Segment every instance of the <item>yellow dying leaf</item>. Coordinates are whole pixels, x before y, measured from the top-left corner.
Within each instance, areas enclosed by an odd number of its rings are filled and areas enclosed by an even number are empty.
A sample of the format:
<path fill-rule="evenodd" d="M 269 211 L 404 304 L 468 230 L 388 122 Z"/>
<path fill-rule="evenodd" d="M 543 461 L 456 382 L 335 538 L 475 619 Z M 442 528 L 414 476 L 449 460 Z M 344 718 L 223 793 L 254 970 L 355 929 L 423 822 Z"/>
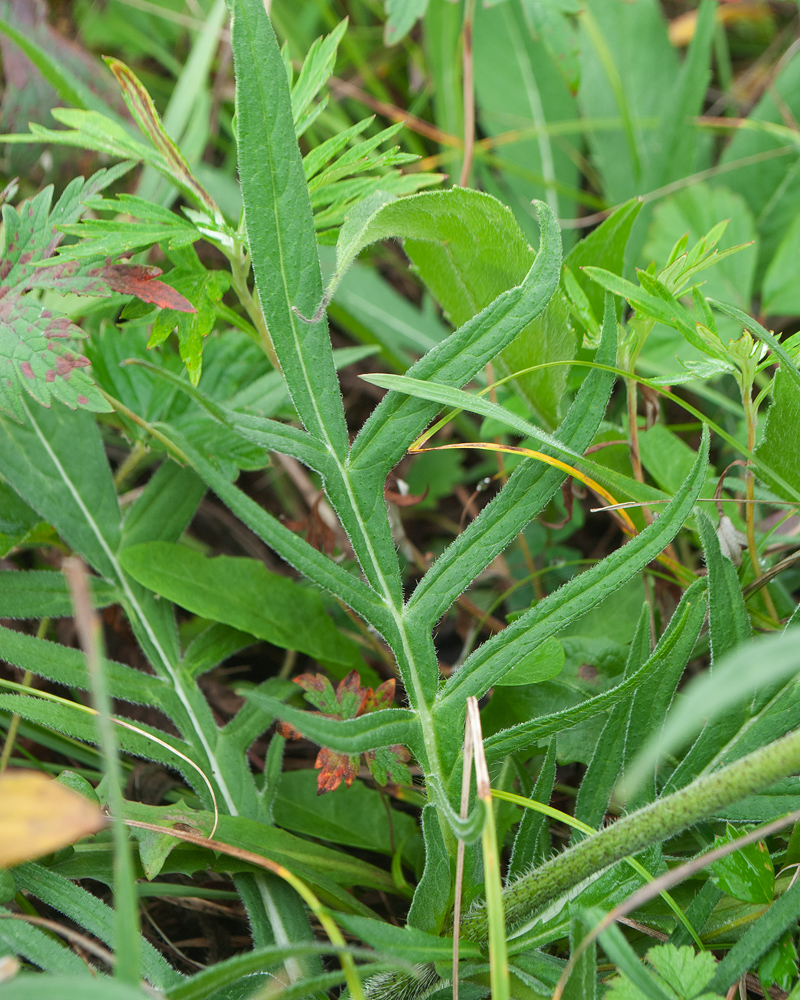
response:
<path fill-rule="evenodd" d="M 17 769 L 0 774 L 0 867 L 9 867 L 46 854 L 76 841 L 85 835 L 96 832 L 104 826 L 105 818 L 99 807 L 75 792 L 39 772 Z"/>

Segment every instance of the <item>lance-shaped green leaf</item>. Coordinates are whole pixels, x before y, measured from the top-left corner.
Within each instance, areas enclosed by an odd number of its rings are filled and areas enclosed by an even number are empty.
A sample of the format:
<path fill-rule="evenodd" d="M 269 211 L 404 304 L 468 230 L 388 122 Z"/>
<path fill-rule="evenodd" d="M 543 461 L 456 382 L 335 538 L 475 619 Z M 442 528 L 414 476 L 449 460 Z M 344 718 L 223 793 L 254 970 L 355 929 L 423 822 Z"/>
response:
<path fill-rule="evenodd" d="M 297 411 L 308 430 L 342 460 L 348 452 L 348 436 L 326 322 L 305 323 L 298 314 L 311 317 L 323 295 L 311 205 L 294 127 L 290 95 L 284 64 L 268 17 L 261 0 L 237 0 L 232 9 L 231 39 L 236 73 L 236 104 L 239 172 L 242 186 L 247 231 L 257 290 L 270 334 Z"/>
<path fill-rule="evenodd" d="M 541 223 L 541 237 L 539 250 L 531 267 L 521 284 L 503 293 L 448 338 L 429 351 L 408 373 L 411 378 L 461 386 L 475 375 L 545 308 L 558 284 L 561 255 L 561 244 L 557 221 L 546 205 L 537 202 Z M 437 405 L 401 397 L 390 393 L 379 405 L 363 427 L 351 450 L 351 466 L 360 471 L 373 467 L 378 460 L 382 467 L 395 464 L 408 446 L 436 413 Z"/>
<path fill-rule="evenodd" d="M 416 752 L 419 745 L 419 732 L 416 713 L 412 710 L 397 708 L 385 709 L 348 720 L 331 719 L 319 713 L 306 712 L 285 704 L 257 690 L 241 690 L 242 695 L 274 716 L 291 725 L 307 739 L 344 754 L 358 754 L 373 749 L 397 744 L 411 747 Z"/>
<path fill-rule="evenodd" d="M 755 450 L 756 457 L 767 467 L 760 468 L 761 476 L 769 481 L 769 470 L 773 470 L 794 489 L 794 494 L 784 489 L 780 483 L 771 484 L 778 494 L 794 502 L 800 495 L 800 463 L 798 459 L 796 444 L 796 429 L 800 424 L 800 393 L 795 375 L 783 362 L 775 375 L 771 391 L 772 398 L 761 440 Z"/>
<path fill-rule="evenodd" d="M 321 472 L 329 468 L 329 457 L 322 446 L 306 432 L 289 424 L 263 417 L 239 412 L 213 400 L 195 386 L 168 369 L 136 357 L 126 362 L 145 368 L 158 378 L 171 384 L 199 404 L 207 413 L 224 426 L 235 431 L 248 440 L 267 449 L 291 455 L 316 471 Z"/>
<path fill-rule="evenodd" d="M 449 706 L 471 695 L 482 696 L 493 683 L 536 646 L 607 597 L 659 555 L 680 530 L 703 486 L 707 470 L 709 439 L 708 431 L 704 428 L 702 442 L 692 470 L 681 488 L 659 518 L 641 533 L 596 566 L 581 574 L 541 601 L 501 633 L 481 646 L 448 681 L 439 697 L 440 706 Z"/>
<path fill-rule="evenodd" d="M 120 556 L 121 565 L 135 579 L 146 587 L 203 618 L 224 623 L 283 648 L 296 650 L 335 667 L 353 667 L 362 664 L 357 644 L 340 633 L 325 612 L 318 593 L 284 576 L 271 572 L 259 560 L 221 556 L 210 559 L 184 545 L 161 542 L 152 542 L 125 549 Z"/>
<path fill-rule="evenodd" d="M 85 655 L 80 651 L 0 626 L 0 657 L 8 663 L 65 686 L 86 691 L 91 690 L 91 684 L 87 670 Z M 159 678 L 111 660 L 105 660 L 104 668 L 113 698 L 120 700 L 158 707 L 170 715 L 177 710 L 174 693 L 169 686 Z"/>
<path fill-rule="evenodd" d="M 408 602 L 407 615 L 429 630 L 463 590 L 466 580 L 472 580 L 485 568 L 547 503 L 563 481 L 562 471 L 531 459 L 520 463 L 502 490 L 446 549 L 421 580 Z M 569 412 L 555 435 L 560 442 L 580 454 L 591 444 L 605 412 L 614 380 L 613 373 L 592 369 L 584 381 Z M 618 336 L 613 298 L 607 297 L 601 344 L 597 354 L 597 363 L 612 365 L 616 358 Z"/>
<path fill-rule="evenodd" d="M 60 981 L 65 985 L 74 987 L 74 1000 L 91 1000 L 81 989 L 93 983 L 92 975 L 83 959 L 75 952 L 64 947 L 61 941 L 51 934 L 21 920 L 2 918 L 0 922 L 0 945 L 9 953 L 29 962 L 45 973 L 61 973 L 65 978 Z M 33 988 L 24 996 L 18 996 L 17 1000 L 34 1000 L 41 989 L 42 982 L 53 983 L 52 979 L 46 979 L 40 972 L 28 978 L 24 977 L 23 982 Z M 142 1000 L 142 995 L 137 991 L 130 993 L 127 986 L 122 988 L 127 992 L 120 994 L 120 1000 L 126 1000 L 126 996 L 135 1000 Z M 12 984 L 6 982 L 4 987 L 5 996 L 15 1000 L 13 993 L 8 993 Z M 68 993 L 59 991 L 59 996 L 67 1000 Z M 97 1000 L 107 1000 L 102 996 Z M 97 978 L 102 985 L 104 980 Z"/>
<path fill-rule="evenodd" d="M 709 630 L 713 662 L 717 661 L 727 652 L 741 645 L 752 637 L 752 629 L 737 575 L 731 560 L 723 555 L 718 536 L 709 518 L 702 510 L 697 510 L 696 518 L 708 572 L 709 600 Z"/>
<path fill-rule="evenodd" d="M 111 907 L 83 888 L 41 865 L 29 862 L 15 867 L 14 878 L 19 888 L 28 892 L 76 922 L 76 924 L 106 944 L 113 947 L 113 933 L 114 913 Z M 162 990 L 179 982 L 179 975 L 148 940 L 141 941 L 142 975 L 154 986 Z"/>
<path fill-rule="evenodd" d="M 62 573 L 51 571 L 7 571 L 0 571 L 0 618 L 54 618 L 71 616 L 74 610 L 66 579 Z M 106 581 L 96 577 L 90 577 L 90 590 L 94 607 L 100 608 L 119 602 L 120 596 L 116 588 Z"/>
<path fill-rule="evenodd" d="M 545 448 L 558 453 L 555 457 L 619 491 L 620 495 L 631 496 L 642 501 L 661 499 L 665 496 L 658 491 L 622 474 L 585 458 L 564 444 L 560 440 L 501 405 L 462 389 L 457 389 L 405 376 L 388 374 L 362 375 L 363 380 L 387 389 L 399 391 L 418 398 L 430 400 L 441 405 L 476 413 L 496 420 L 525 438 L 531 438 Z"/>
<path fill-rule="evenodd" d="M 170 428 L 170 435 L 201 478 L 237 516 L 279 555 L 316 584 L 336 595 L 385 636 L 394 637 L 396 628 L 385 606 L 379 602 L 375 593 L 359 579 L 315 549 L 271 515 L 242 491 L 232 484 L 175 430 Z"/>
<path fill-rule="evenodd" d="M 690 595 L 688 591 L 682 600 L 681 613 L 676 612 L 654 651 L 640 669 L 615 687 L 576 706 L 523 723 L 485 739 L 486 760 L 497 760 L 516 750 L 528 747 L 533 743 L 551 736 L 618 705 L 663 671 L 683 636 L 692 632 L 691 622 L 704 615 L 703 580 Z"/>
<path fill-rule="evenodd" d="M 323 942 L 298 942 L 290 944 L 264 946 L 219 962 L 198 972 L 189 979 L 167 991 L 168 1000 L 207 1000 L 223 992 L 226 987 L 231 987 L 260 972 L 269 972 L 278 964 L 289 958 L 310 955 L 341 954 L 341 950 Z M 356 958 L 367 959 L 375 957 L 375 952 L 364 948 L 349 947 L 345 950 Z M 355 919 L 387 926 L 367 918 L 353 915 Z M 344 924 L 343 915 L 337 913 L 337 921 Z M 253 979 L 254 988 L 258 980 Z M 403 967 L 403 963 L 397 962 L 398 966 Z M 385 969 L 385 964 L 379 967 Z"/>
<path fill-rule="evenodd" d="M 347 914 L 336 918 L 346 929 L 378 951 L 394 957 L 415 963 L 428 962 L 449 962 L 452 958 L 452 938 L 436 936 L 411 927 L 400 927 L 384 922 Z M 462 958 L 481 958 L 480 949 L 474 944 L 466 942 L 458 949 Z"/>
<path fill-rule="evenodd" d="M 781 633 L 751 641 L 729 653 L 716 665 L 712 673 L 705 673 L 696 678 L 683 690 L 680 704 L 673 708 L 660 735 L 648 744 L 624 780 L 623 794 L 635 788 L 642 775 L 664 754 L 672 752 L 684 744 L 707 723 L 722 716 L 733 706 L 752 696 L 756 685 L 766 687 L 794 676 L 798 673 L 797 646 L 800 629 L 793 627 Z M 753 673 L 753 662 L 759 663 L 758 677 L 756 682 Z"/>

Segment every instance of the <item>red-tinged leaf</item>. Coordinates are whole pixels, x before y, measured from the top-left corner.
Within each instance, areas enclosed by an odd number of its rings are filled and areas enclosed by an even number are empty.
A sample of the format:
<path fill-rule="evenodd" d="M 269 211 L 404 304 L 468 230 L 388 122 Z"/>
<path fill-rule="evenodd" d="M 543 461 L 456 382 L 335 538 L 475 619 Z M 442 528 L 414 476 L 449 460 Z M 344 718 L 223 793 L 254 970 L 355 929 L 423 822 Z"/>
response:
<path fill-rule="evenodd" d="M 132 295 L 143 301 L 184 313 L 195 313 L 196 309 L 186 298 L 169 285 L 156 279 L 163 273 L 160 268 L 146 265 L 120 264 L 110 264 L 101 269 L 100 274 L 111 289 L 122 294 Z"/>
<path fill-rule="evenodd" d="M 344 781 L 346 787 L 351 787 L 358 773 L 358 757 L 353 757 L 330 750 L 323 747 L 319 752 L 315 764 L 316 768 L 321 769 L 317 779 L 317 794 L 322 794 L 333 791 Z"/>
<path fill-rule="evenodd" d="M 85 210 L 82 200 L 95 194 L 124 173 L 128 165 L 100 171 L 86 183 L 79 177 L 68 185 L 56 205 L 52 206 L 53 188 L 48 187 L 33 198 L 22 202 L 18 207 L 4 206 L 4 240 L 0 270 L 0 409 L 17 419 L 22 419 L 24 412 L 19 398 L 26 393 L 42 405 L 49 406 L 54 398 L 73 408 L 82 407 L 101 412 L 108 411 L 110 407 L 89 375 L 83 370 L 89 363 L 71 342 L 86 335 L 66 317 L 46 308 L 34 290 L 53 288 L 62 293 L 109 295 L 108 285 L 98 273 L 97 262 L 58 264 L 53 267 L 40 265 L 51 259 L 63 237 L 56 227 L 77 221 Z"/>
<path fill-rule="evenodd" d="M 213 200 L 192 174 L 189 164 L 164 128 L 151 98 L 145 87 L 129 67 L 117 59 L 106 57 L 105 61 L 119 82 L 125 102 L 141 130 L 154 147 L 165 159 L 176 182 L 195 197 L 200 204 L 210 211 L 212 218 L 221 218 L 218 208 Z"/>
<path fill-rule="evenodd" d="M 291 740 L 299 740 L 303 738 L 302 733 L 289 723 L 283 721 L 279 721 L 276 726 L 277 734 L 284 738 Z"/>
<path fill-rule="evenodd" d="M 359 714 L 364 715 L 381 709 L 390 707 L 393 702 L 394 698 L 396 683 L 394 677 L 384 682 L 377 688 L 373 691 L 369 689 Z"/>
<path fill-rule="evenodd" d="M 294 682 L 306 692 L 305 696 L 307 701 L 324 713 L 333 717 L 337 717 L 338 704 L 335 693 L 328 678 L 321 674 L 314 675 L 306 673 L 294 678 Z"/>
<path fill-rule="evenodd" d="M 412 779 L 407 765 L 410 758 L 409 750 L 400 745 L 394 745 L 367 752 L 365 756 L 369 769 L 377 784 L 384 786 L 389 782 L 402 785 L 412 785 Z"/>
<path fill-rule="evenodd" d="M 365 702 L 373 693 L 371 688 L 362 688 L 360 677 L 357 671 L 353 670 L 339 683 L 336 693 L 339 716 L 343 719 L 354 718 L 361 714 L 362 708 Z"/>

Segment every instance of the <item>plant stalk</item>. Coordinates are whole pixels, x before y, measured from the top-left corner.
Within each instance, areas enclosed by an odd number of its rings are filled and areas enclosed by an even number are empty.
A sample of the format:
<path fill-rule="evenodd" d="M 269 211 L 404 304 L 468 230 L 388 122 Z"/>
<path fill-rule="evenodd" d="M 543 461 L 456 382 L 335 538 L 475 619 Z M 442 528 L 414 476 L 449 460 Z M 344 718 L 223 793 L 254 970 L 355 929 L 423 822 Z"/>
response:
<path fill-rule="evenodd" d="M 507 887 L 502 895 L 508 926 L 516 925 L 589 877 L 630 855 L 634 855 L 655 843 L 661 843 L 685 829 L 740 800 L 758 792 L 800 769 L 800 729 L 795 731 L 717 771 L 699 778 L 684 788 L 624 817 L 614 824 L 578 844 Z M 487 912 L 482 908 L 468 915 L 462 922 L 462 937 L 468 940 L 483 941 L 488 937 Z"/>

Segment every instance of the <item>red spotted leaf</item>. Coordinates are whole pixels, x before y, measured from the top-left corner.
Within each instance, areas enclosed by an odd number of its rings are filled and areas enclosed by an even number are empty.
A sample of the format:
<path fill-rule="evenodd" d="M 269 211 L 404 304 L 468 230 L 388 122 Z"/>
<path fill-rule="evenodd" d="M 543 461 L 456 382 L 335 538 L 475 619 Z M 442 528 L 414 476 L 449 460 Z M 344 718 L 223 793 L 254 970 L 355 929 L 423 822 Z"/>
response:
<path fill-rule="evenodd" d="M 125 264 L 109 264 L 100 269 L 100 275 L 111 290 L 119 293 L 134 296 L 143 301 L 184 313 L 195 313 L 196 309 L 187 299 L 171 286 L 156 279 L 164 272 L 156 266 Z"/>
<path fill-rule="evenodd" d="M 0 264 L 0 409 L 19 420 L 25 415 L 20 398 L 26 394 L 47 407 L 54 398 L 73 408 L 81 407 L 96 411 L 108 411 L 110 407 L 86 371 L 88 360 L 75 349 L 75 342 L 86 335 L 65 316 L 44 307 L 37 294 L 29 293 L 43 289 L 55 289 L 62 293 L 109 295 L 111 290 L 99 271 L 97 261 L 50 263 L 64 235 L 56 227 L 77 221 L 85 210 L 82 200 L 95 194 L 122 175 L 130 166 L 125 165 L 96 173 L 88 182 L 79 177 L 69 184 L 56 204 L 52 206 L 53 188 L 49 187 L 16 208 L 6 204 L 3 208 L 4 241 Z"/>

